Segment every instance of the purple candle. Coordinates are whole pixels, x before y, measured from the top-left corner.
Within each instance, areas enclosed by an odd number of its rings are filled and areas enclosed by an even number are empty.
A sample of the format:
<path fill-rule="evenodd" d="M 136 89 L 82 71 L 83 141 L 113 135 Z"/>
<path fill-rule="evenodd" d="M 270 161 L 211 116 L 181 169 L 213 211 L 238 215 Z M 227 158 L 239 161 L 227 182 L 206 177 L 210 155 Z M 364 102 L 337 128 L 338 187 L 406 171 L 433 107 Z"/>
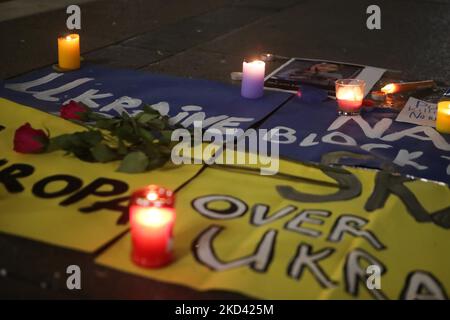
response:
<path fill-rule="evenodd" d="M 257 60 L 252 62 L 243 62 L 243 71 L 241 91 L 241 95 L 246 98 L 253 99 L 259 98 L 263 96 L 264 90 L 265 62 Z"/>

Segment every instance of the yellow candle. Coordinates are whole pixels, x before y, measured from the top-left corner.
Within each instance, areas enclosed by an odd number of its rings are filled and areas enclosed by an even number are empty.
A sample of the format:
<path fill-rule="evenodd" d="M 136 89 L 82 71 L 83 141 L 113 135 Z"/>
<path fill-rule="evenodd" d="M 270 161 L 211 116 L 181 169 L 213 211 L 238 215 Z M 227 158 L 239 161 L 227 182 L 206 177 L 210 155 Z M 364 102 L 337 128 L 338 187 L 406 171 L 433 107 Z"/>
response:
<path fill-rule="evenodd" d="M 58 55 L 59 67 L 62 69 L 71 70 L 80 69 L 80 56 L 79 35 L 77 34 L 71 34 L 64 37 L 58 37 Z"/>
<path fill-rule="evenodd" d="M 438 108 L 436 118 L 436 128 L 439 132 L 444 133 L 450 134 L 450 100 L 443 100 L 438 103 Z"/>

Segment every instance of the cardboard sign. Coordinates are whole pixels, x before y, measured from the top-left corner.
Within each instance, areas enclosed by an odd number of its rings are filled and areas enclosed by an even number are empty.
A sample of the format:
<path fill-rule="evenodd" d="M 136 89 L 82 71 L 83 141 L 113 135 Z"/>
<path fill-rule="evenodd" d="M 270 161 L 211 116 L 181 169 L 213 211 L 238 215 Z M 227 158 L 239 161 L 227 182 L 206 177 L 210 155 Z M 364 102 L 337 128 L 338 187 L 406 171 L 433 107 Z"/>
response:
<path fill-rule="evenodd" d="M 13 152 L 13 139 L 15 130 L 27 121 L 36 129 L 49 129 L 52 135 L 80 131 L 82 128 L 70 122 L 48 114 L 4 99 L 0 99 L 0 231 L 74 249 L 90 252 L 94 251 L 127 229 L 127 208 L 128 196 L 133 190 L 149 184 L 157 184 L 172 189 L 176 189 L 196 174 L 201 166 L 195 165 L 174 166 L 168 165 L 160 169 L 140 174 L 128 174 L 116 172 L 118 163 L 88 163 L 67 155 L 63 151 L 33 155 Z"/>
<path fill-rule="evenodd" d="M 415 181 L 381 172 L 357 169 L 319 169 L 282 161 L 280 175 L 265 177 L 243 170 L 208 168 L 178 193 L 176 207 L 177 217 L 174 236 L 176 259 L 169 267 L 158 269 L 143 269 L 133 264 L 130 258 L 131 242 L 129 235 L 121 239 L 98 257 L 96 263 L 141 276 L 189 286 L 201 290 L 215 289 L 236 291 L 252 297 L 271 299 L 446 299 L 450 289 L 450 257 L 447 253 L 450 240 L 450 191 L 448 187 L 432 183 Z"/>

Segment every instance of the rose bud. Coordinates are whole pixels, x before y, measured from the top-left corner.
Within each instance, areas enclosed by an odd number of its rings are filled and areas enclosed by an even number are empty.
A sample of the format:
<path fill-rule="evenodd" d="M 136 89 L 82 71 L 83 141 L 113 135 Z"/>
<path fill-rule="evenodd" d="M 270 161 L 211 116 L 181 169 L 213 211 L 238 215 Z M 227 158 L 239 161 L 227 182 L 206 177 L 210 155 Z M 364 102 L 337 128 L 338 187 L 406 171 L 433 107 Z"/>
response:
<path fill-rule="evenodd" d="M 72 100 L 70 102 L 64 105 L 60 108 L 60 114 L 62 118 L 72 120 L 82 120 L 80 121 L 86 120 L 87 116 L 87 113 L 90 111 L 88 107 L 81 103 L 76 102 Z"/>
<path fill-rule="evenodd" d="M 49 140 L 48 135 L 42 130 L 33 129 L 28 122 L 20 127 L 15 131 L 14 142 L 14 151 L 21 153 L 39 153 L 44 152 L 48 144 Z"/>

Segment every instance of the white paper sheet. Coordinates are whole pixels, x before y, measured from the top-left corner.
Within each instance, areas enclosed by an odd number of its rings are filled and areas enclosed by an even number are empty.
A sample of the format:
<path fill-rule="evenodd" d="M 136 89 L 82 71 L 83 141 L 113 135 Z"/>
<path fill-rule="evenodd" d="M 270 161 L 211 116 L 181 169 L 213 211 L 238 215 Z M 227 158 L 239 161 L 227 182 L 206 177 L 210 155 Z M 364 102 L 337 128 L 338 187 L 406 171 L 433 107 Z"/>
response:
<path fill-rule="evenodd" d="M 410 97 L 400 113 L 399 113 L 395 121 L 411 123 L 419 125 L 435 127 L 436 125 L 436 118 L 437 104 L 431 103 L 411 97 Z"/>

